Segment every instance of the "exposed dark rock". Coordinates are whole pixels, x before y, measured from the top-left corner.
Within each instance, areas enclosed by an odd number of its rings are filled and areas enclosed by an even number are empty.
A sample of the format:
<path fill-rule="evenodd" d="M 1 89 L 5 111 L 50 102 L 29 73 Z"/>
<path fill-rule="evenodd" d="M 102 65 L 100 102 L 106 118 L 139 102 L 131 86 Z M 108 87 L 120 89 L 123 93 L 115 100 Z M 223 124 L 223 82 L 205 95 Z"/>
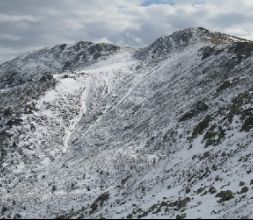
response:
<path fill-rule="evenodd" d="M 192 135 L 193 139 L 194 138 L 203 133 L 205 129 L 207 129 L 208 128 L 210 123 L 212 119 L 213 118 L 209 115 L 207 115 L 204 120 L 199 123 L 194 129 Z"/>
<path fill-rule="evenodd" d="M 179 120 L 179 122 L 180 122 L 192 119 L 192 118 L 197 116 L 201 113 L 208 110 L 209 108 L 209 107 L 205 102 L 201 101 L 200 101 L 196 103 L 189 112 L 185 113 Z"/>

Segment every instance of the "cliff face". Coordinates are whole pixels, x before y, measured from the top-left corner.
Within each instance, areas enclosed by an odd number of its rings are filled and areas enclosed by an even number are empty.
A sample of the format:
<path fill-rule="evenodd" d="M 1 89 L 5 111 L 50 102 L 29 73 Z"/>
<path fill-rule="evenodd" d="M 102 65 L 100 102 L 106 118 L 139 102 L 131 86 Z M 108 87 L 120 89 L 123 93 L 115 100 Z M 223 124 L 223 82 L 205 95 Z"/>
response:
<path fill-rule="evenodd" d="M 0 217 L 47 218 L 61 217 L 70 218 L 145 218 L 197 218 L 201 217 L 218 218 L 252 217 L 252 187 L 253 181 L 252 168 L 253 89 L 252 85 L 253 43 L 249 41 L 219 33 L 213 33 L 202 28 L 194 28 L 180 31 L 159 39 L 150 46 L 139 50 L 117 47 L 112 45 L 81 42 L 75 45 L 59 45 L 51 49 L 45 49 L 15 59 L 0 66 L 0 193 Z"/>

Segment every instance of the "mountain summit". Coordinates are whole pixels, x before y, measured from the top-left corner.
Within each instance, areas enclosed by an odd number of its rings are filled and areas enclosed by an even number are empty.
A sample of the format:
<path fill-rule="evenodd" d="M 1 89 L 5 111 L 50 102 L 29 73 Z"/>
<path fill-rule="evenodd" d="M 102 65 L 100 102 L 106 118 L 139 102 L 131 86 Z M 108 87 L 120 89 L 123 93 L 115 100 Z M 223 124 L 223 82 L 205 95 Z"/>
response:
<path fill-rule="evenodd" d="M 253 42 L 220 33 L 212 32 L 202 28 L 190 28 L 156 40 L 152 45 L 141 49 L 122 48 L 109 44 L 96 44 L 88 42 L 80 42 L 74 45 L 59 45 L 30 53 L 0 65 L 0 218 L 179 218 L 253 218 L 252 208 L 253 166 L 251 158 L 253 154 L 253 76 Z"/>
<path fill-rule="evenodd" d="M 166 56 L 168 53 L 177 49 L 183 49 L 188 46 L 192 47 L 197 44 L 210 45 L 216 46 L 221 45 L 234 43 L 238 42 L 242 42 L 246 43 L 250 41 L 218 32 L 211 32 L 208 30 L 201 27 L 191 28 L 175 32 L 172 35 L 159 38 L 153 44 L 146 48 L 139 50 L 138 56 L 144 58 L 142 59 L 147 59 L 147 56 L 151 55 L 154 59 L 154 57 L 160 58 Z"/>

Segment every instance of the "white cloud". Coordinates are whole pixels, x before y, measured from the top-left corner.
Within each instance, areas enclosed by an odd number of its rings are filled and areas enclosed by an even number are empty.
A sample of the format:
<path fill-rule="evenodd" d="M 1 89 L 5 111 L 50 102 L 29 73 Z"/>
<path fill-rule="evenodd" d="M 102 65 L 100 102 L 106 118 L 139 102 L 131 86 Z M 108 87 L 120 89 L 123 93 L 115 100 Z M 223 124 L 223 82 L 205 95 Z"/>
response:
<path fill-rule="evenodd" d="M 108 38 L 104 37 L 105 38 L 95 39 L 94 38 L 94 42 L 97 43 L 104 43 L 113 44 L 113 42 L 111 42 Z"/>
<path fill-rule="evenodd" d="M 2 54 L 2 56 L 0 56 L 0 63 L 2 63 L 7 60 L 15 58 L 17 55 L 21 55 L 21 54 L 25 52 L 23 51 L 17 50 L 13 48 L 5 47 L 4 48 L 0 47 L 0 54 Z"/>
<path fill-rule="evenodd" d="M 4 33 L 0 35 L 0 41 L 3 40 L 16 41 L 20 40 L 20 37 L 18 36 L 13 35 L 5 33 Z"/>
<path fill-rule="evenodd" d="M 32 16 L 28 15 L 24 15 L 20 16 L 16 15 L 0 14 L 0 23 L 4 23 L 19 22 L 37 22 L 38 20 L 39 19 Z"/>
<path fill-rule="evenodd" d="M 143 0 L 70 0 L 45 0 L 41 1 L 27 0 L 11 0 L 13 1 L 0 0 L 0 46 L 3 48 L 11 48 L 15 51 L 24 50 L 42 45 L 49 46 L 59 43 L 77 42 L 82 40 L 111 42 L 129 46 L 140 47 L 151 43 L 158 37 L 169 34 L 177 30 L 190 27 L 202 26 L 212 30 L 219 31 L 245 38 L 253 39 L 252 29 L 253 30 L 253 0 L 228 0 L 224 1 L 216 0 L 175 0 L 171 1 L 167 4 L 162 0 L 164 4 L 156 4 L 158 0 L 149 0 L 152 4 L 143 5 Z"/>

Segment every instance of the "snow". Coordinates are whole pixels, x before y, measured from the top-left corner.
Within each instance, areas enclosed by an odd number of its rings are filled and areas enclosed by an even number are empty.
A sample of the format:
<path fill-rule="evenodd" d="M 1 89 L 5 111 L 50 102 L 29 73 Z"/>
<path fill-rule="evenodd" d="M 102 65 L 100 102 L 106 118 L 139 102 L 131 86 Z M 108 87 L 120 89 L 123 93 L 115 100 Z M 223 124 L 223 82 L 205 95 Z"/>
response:
<path fill-rule="evenodd" d="M 0 89 L 0 94 L 3 93 L 5 93 L 9 91 L 9 89 Z"/>
<path fill-rule="evenodd" d="M 48 158 L 45 158 L 42 162 L 41 160 L 41 164 L 45 167 L 47 167 L 50 163 L 51 162 L 50 158 L 46 157 Z"/>
<path fill-rule="evenodd" d="M 71 136 L 72 133 L 76 127 L 80 122 L 83 116 L 86 112 L 86 100 L 88 96 L 90 88 L 90 79 L 85 81 L 86 85 L 85 84 L 85 89 L 82 93 L 80 101 L 80 107 L 79 111 L 76 116 L 70 122 L 70 126 L 65 130 L 64 145 L 63 153 L 67 153 L 66 152 L 69 147 L 69 143 Z M 79 85 L 80 87 L 80 84 Z"/>
<path fill-rule="evenodd" d="M 20 213 L 23 218 L 54 218 L 61 215 L 70 214 L 70 218 L 126 218 L 130 213 L 135 218 L 158 218 L 167 219 L 185 213 L 187 218 L 222 218 L 252 216 L 251 185 L 252 175 L 247 172 L 253 168 L 251 162 L 253 138 L 251 132 L 240 132 L 244 121 L 239 113 L 232 114 L 231 105 L 234 98 L 251 88 L 253 80 L 248 72 L 252 70 L 252 61 L 248 58 L 226 72 L 224 68 L 224 62 L 233 60 L 226 50 L 228 41 L 218 45 L 218 49 L 225 49 L 217 55 L 213 55 L 203 60 L 199 50 L 204 46 L 215 46 L 208 42 L 199 41 L 196 36 L 183 48 L 178 48 L 174 38 L 169 39 L 175 47 L 162 57 L 152 57 L 154 47 L 150 49 L 148 58 L 143 61 L 136 58 L 136 50 L 127 48 L 122 49 L 88 65 L 77 65 L 74 71 L 54 72 L 55 85 L 49 88 L 36 99 L 32 101 L 35 106 L 31 114 L 21 114 L 22 124 L 8 128 L 11 135 L 10 147 L 15 140 L 17 151 L 9 152 L 2 164 L 3 174 L 0 179 L 0 202 L 10 209 L 0 217 Z M 206 111 L 200 111 L 186 121 L 179 122 L 179 118 L 186 113 L 191 112 L 197 101 L 205 101 L 209 107 Z M 231 190 L 235 197 L 221 205 L 215 195 L 223 190 Z M 212 116 L 212 120 L 196 137 L 192 136 L 193 131 L 208 115 Z M 91 213 L 91 205 L 105 192 L 110 194 L 109 199 L 98 205 L 97 210 Z M 226 79 L 237 84 L 218 93 L 217 89 Z M 214 137 L 218 144 L 207 146 L 207 131 L 215 133 Z M 239 184 L 243 180 L 249 188 L 249 192 L 241 196 Z M 253 105 L 251 101 L 240 106 L 243 111 L 250 109 Z M 182 208 L 178 204 L 188 197 L 190 201 Z M 35 68 L 35 63 L 27 64 L 25 68 Z M 212 186 L 217 190 L 213 195 L 209 191 Z M 50 62 L 50 58 L 43 57 L 43 63 Z M 224 130 L 221 140 L 219 135 L 220 127 Z M 230 112 L 234 118 L 229 121 Z M 164 48 L 167 38 L 163 38 Z M 71 45 L 64 50 L 70 50 Z M 17 205 L 11 205 L 14 200 Z M 197 34 L 199 29 L 193 31 Z M 58 62 L 51 65 L 57 66 Z"/>
<path fill-rule="evenodd" d="M 49 91 L 47 92 L 41 101 L 42 102 L 53 102 L 58 98 L 62 96 L 63 94 L 66 96 L 70 94 L 72 94 L 76 92 L 79 86 L 79 82 L 76 80 L 72 78 L 69 78 L 65 79 L 61 79 L 59 84 L 58 82 L 56 89 L 55 87 L 55 90 Z"/>
<path fill-rule="evenodd" d="M 25 168 L 25 164 L 23 162 L 19 164 L 18 164 L 16 168 L 13 172 L 16 174 L 23 172 Z"/>

